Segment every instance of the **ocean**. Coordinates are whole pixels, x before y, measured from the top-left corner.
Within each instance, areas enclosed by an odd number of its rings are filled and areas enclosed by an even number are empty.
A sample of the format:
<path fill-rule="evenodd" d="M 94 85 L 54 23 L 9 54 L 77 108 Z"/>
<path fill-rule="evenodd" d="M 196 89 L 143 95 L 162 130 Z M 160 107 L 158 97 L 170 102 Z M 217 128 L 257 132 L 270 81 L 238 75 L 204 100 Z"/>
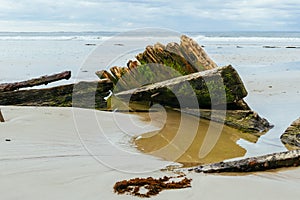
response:
<path fill-rule="evenodd" d="M 9 82 L 27 79 L 45 74 L 49 74 L 70 69 L 73 73 L 73 77 L 72 82 L 76 79 L 95 79 L 94 70 L 106 69 L 113 65 L 118 65 L 122 66 L 126 65 L 127 60 L 131 59 L 148 45 L 158 42 L 165 42 L 174 41 L 179 42 L 179 34 L 186 34 L 190 36 L 200 44 L 203 45 L 208 54 L 220 65 L 233 64 L 236 59 L 232 56 L 237 55 L 241 52 L 249 53 L 249 57 L 244 64 L 246 65 L 255 55 L 266 54 L 264 59 L 260 59 L 260 62 L 255 62 L 257 65 L 274 62 L 274 59 L 268 59 L 268 53 L 265 48 L 269 48 L 269 52 L 275 52 L 289 56 L 289 52 L 294 52 L 298 53 L 300 50 L 300 32 L 191 32 L 187 33 L 167 32 L 162 36 L 156 32 L 146 32 L 142 33 L 133 31 L 125 33 L 113 32 L 0 32 L 0 70 L 1 68 L 0 82 Z M 100 52 L 96 59 L 89 58 L 96 48 Z M 92 65 L 88 59 L 93 60 Z M 88 62 L 90 66 L 85 66 Z M 127 54 L 125 57 L 124 52 Z"/>
<path fill-rule="evenodd" d="M 255 31 L 236 31 L 234 32 L 181 32 L 183 33 L 178 32 L 178 34 L 185 34 L 190 36 L 197 40 L 212 41 L 242 41 L 265 41 L 290 42 L 295 41 L 300 42 L 300 32 L 269 32 L 261 31 L 263 32 Z M 7 40 L 5 41 L 13 40 L 53 40 L 66 41 L 75 40 L 98 41 L 103 41 L 117 35 L 124 34 L 121 32 L 0 32 L 0 40 Z M 123 32 L 127 34 L 131 32 L 129 32 Z M 131 36 L 136 36 L 135 34 Z"/>
<path fill-rule="evenodd" d="M 127 49 L 122 51 L 129 52 L 133 49 L 137 49 L 141 52 L 146 45 L 152 44 L 161 40 L 156 40 L 157 32 L 153 33 L 137 33 L 133 31 L 125 33 L 111 32 L 0 32 L 0 70 L 1 68 L 0 82 L 9 82 L 27 79 L 45 74 L 49 74 L 70 69 L 73 73 L 73 79 L 94 79 L 94 73 L 86 68 L 91 68 L 96 71 L 101 69 L 105 69 L 113 65 L 111 61 L 118 57 L 118 47 L 125 49 L 121 44 L 130 41 Z M 205 48 L 205 49 L 216 61 L 220 65 L 230 64 L 232 61 L 231 57 L 238 52 L 245 51 L 250 53 L 256 53 L 263 50 L 263 47 L 274 47 L 284 49 L 287 51 L 286 47 L 296 47 L 300 48 L 300 32 L 191 32 L 189 33 L 182 33 L 189 35 Z M 99 46 L 102 50 L 101 55 L 97 57 L 92 66 L 83 66 L 92 52 Z M 128 59 L 133 58 L 138 51 L 134 51 L 126 57 L 114 64 L 119 65 L 125 65 Z M 181 33 L 166 32 L 162 39 L 168 38 L 168 34 L 171 36 L 175 35 L 179 36 Z M 109 42 L 115 38 L 119 39 L 120 46 L 114 46 Z M 138 48 L 133 46 L 132 42 L 143 41 Z M 106 48 L 100 46 L 106 43 Z M 299 53 L 299 49 L 292 49 Z M 170 42 L 174 37 L 170 37 Z M 85 74 L 81 73 L 83 70 Z M 223 56 L 223 58 L 218 57 Z"/>

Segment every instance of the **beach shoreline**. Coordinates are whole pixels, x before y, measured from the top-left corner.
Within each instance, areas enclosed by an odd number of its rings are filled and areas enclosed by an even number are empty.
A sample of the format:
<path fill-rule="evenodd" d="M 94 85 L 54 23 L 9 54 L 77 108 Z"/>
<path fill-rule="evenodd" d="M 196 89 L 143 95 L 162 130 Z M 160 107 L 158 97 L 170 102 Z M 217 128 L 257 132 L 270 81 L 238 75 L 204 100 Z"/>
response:
<path fill-rule="evenodd" d="M 113 186 L 117 181 L 139 177 L 160 177 L 173 175 L 172 171 L 159 171 L 169 165 L 177 165 L 177 163 L 163 160 L 140 152 L 129 142 L 132 138 L 157 129 L 157 124 L 146 124 L 137 116 L 74 108 L 26 107 L 0 106 L 6 122 L 0 124 L 0 172 L 1 176 L 0 185 L 0 191 L 3 199 L 105 199 L 132 199 L 132 196 L 113 194 Z M 207 39 L 198 41 L 200 45 L 206 45 L 205 49 L 211 58 L 220 66 L 231 64 L 239 73 L 249 93 L 245 100 L 251 108 L 270 121 L 275 127 L 264 135 L 254 144 L 241 139 L 236 143 L 247 150 L 244 157 L 248 157 L 283 151 L 287 148 L 280 142 L 280 136 L 293 120 L 299 117 L 300 86 L 300 64 L 299 49 L 288 49 L 283 47 L 291 44 L 283 44 L 281 48 L 262 48 L 265 43 L 253 46 L 246 43 L 237 43 L 244 48 L 237 48 L 235 41 L 230 44 L 222 42 Z M 291 168 L 277 171 L 260 172 L 237 176 L 223 175 L 206 175 L 187 172 L 187 177 L 193 179 L 191 188 L 163 192 L 152 198 L 161 199 L 181 199 L 185 198 L 196 199 L 202 198 L 207 199 L 252 199 L 260 197 L 267 199 L 296 199 L 300 194 L 299 190 L 300 168 Z M 29 60 L 27 54 L 23 52 L 8 55 L 2 59 L 10 58 L 4 62 L 0 62 L 1 67 L 9 71 L 8 66 L 16 67 L 19 71 L 16 78 L 32 77 L 34 73 L 46 70 L 37 67 L 46 64 L 45 60 L 64 52 L 68 52 L 66 63 L 62 62 L 65 55 L 61 54 L 57 62 L 50 63 L 44 68 L 52 72 L 50 65 L 54 63 L 55 71 L 65 66 L 75 65 L 74 70 L 86 70 L 79 64 L 93 47 L 85 46 L 86 40 L 68 43 L 70 46 L 53 53 L 55 46 L 53 42 L 48 49 L 49 55 L 32 54 Z M 49 41 L 41 44 L 35 41 L 37 47 L 48 47 Z M 1 81 L 7 81 L 12 80 L 13 74 L 6 77 L 1 77 Z M 28 63 L 26 69 L 22 66 L 24 59 Z M 106 68 L 105 62 L 99 61 L 100 65 Z M 136 124 L 131 126 L 126 120 L 130 120 Z M 23 50 L 28 47 L 28 40 Z M 17 45 L 16 41 L 9 44 Z M 59 43 L 65 46 L 65 42 Z"/>
<path fill-rule="evenodd" d="M 73 108 L 19 107 L 1 107 L 6 117 L 7 122 L 0 124 L 1 142 L 1 162 L 0 169 L 2 177 L 0 182 L 2 198 L 7 199 L 14 199 L 21 196 L 25 199 L 39 199 L 46 191 L 47 195 L 44 199 L 62 198 L 67 199 L 93 199 L 97 198 L 118 199 L 131 199 L 131 196 L 120 196 L 113 193 L 112 188 L 115 182 L 136 177 L 155 177 L 172 176 L 173 172 L 169 171 L 160 171 L 159 169 L 172 164 L 151 156 L 140 154 L 136 157 L 128 157 L 124 160 L 118 155 L 110 155 L 114 159 L 119 160 L 115 167 L 110 167 L 91 156 L 82 145 L 76 132 L 73 119 Z M 155 198 L 160 199 L 170 198 L 179 199 L 190 197 L 194 199 L 201 197 L 206 199 L 217 198 L 230 199 L 237 198 L 253 199 L 259 194 L 264 196 L 264 199 L 282 198 L 295 199 L 299 194 L 297 189 L 300 172 L 300 168 L 292 168 L 276 172 L 259 172 L 240 176 L 222 175 L 207 175 L 188 172 L 187 177 L 193 179 L 192 188 L 170 191 L 164 191 Z M 81 118 L 86 130 L 91 130 L 91 120 L 85 116 L 95 116 L 95 110 L 75 109 L 78 113 L 86 117 Z M 102 119 L 107 119 L 112 113 L 97 111 L 96 115 Z M 115 126 L 109 126 L 104 129 L 108 132 L 116 132 Z M 148 171 L 146 163 L 152 167 L 156 166 L 156 170 Z M 105 142 L 102 141 L 100 149 L 106 152 Z M 132 170 L 136 171 L 138 167 L 141 173 L 133 173 Z M 9 138 L 11 142 L 4 142 L 5 138 Z M 274 189 L 281 192 L 273 193 Z"/>

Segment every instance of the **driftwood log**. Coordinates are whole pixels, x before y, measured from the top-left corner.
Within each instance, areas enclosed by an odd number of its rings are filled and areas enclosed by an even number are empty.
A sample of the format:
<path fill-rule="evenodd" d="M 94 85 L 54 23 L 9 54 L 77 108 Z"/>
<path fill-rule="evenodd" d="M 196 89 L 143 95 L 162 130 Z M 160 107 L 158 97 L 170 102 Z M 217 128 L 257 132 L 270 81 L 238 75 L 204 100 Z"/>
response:
<path fill-rule="evenodd" d="M 49 83 L 65 79 L 68 80 L 71 76 L 71 71 L 65 71 L 63 72 L 47 76 L 43 76 L 29 80 L 25 81 L 12 83 L 8 83 L 0 84 L 0 92 L 4 92 L 18 90 L 18 89 L 32 87 L 42 85 L 46 85 Z"/>
<path fill-rule="evenodd" d="M 190 171 L 208 173 L 232 172 L 248 172 L 263 171 L 280 168 L 287 167 L 295 167 L 300 165 L 300 150 L 293 150 L 291 151 L 283 152 L 279 153 L 275 153 L 262 156 L 248 158 L 234 161 L 222 162 L 204 165 L 193 168 L 187 169 Z"/>

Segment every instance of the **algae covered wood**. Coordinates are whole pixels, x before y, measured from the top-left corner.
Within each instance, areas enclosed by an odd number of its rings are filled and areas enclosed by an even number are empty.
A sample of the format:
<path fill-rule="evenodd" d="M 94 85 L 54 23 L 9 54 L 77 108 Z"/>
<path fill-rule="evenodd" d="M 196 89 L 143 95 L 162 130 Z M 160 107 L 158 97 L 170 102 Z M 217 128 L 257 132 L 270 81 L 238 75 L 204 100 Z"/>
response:
<path fill-rule="evenodd" d="M 47 106 L 64 107 L 68 107 L 75 106 L 73 107 L 91 108 L 102 109 L 107 107 L 107 104 L 104 98 L 109 95 L 109 91 L 112 89 L 113 85 L 110 81 L 96 81 L 92 82 L 80 82 L 75 84 L 71 84 L 49 88 L 41 89 L 35 89 L 15 91 L 4 92 L 0 92 L 0 105 L 7 105 L 30 106 Z"/>
<path fill-rule="evenodd" d="M 211 108 L 211 99 L 214 99 L 214 105 L 226 105 L 242 109 L 248 109 L 248 106 L 244 105 L 240 105 L 239 101 L 243 99 L 248 94 L 238 74 L 231 65 L 227 66 L 190 74 L 163 81 L 137 88 L 115 94 L 118 98 L 129 99 L 132 101 L 148 101 L 171 107 L 189 107 L 188 101 L 191 95 L 196 95 L 198 102 L 200 108 Z M 183 105 L 179 105 L 178 98 L 186 100 L 187 104 Z M 191 90 L 185 88 L 187 83 L 193 88 Z M 219 94 L 223 92 L 224 94 L 224 98 Z M 172 92 L 172 91 L 176 91 L 176 95 Z"/>
<path fill-rule="evenodd" d="M 248 110 L 249 108 L 243 100 L 247 93 L 242 81 L 236 71 L 232 66 L 228 66 L 219 68 L 208 56 L 201 46 L 192 39 L 182 34 L 180 44 L 173 42 L 166 45 L 158 43 L 146 47 L 145 51 L 136 56 L 137 61 L 129 61 L 126 67 L 121 67 L 115 66 L 110 68 L 110 72 L 103 70 L 96 72 L 99 78 L 111 80 L 115 86 L 113 92 L 123 99 L 130 99 L 131 102 L 137 102 L 146 101 L 172 107 L 178 108 L 180 103 L 180 107 L 197 107 L 210 109 L 212 105 L 217 106 L 222 105 L 226 105 L 227 109 L 237 109 Z M 196 96 L 199 103 L 191 103 L 191 96 Z M 198 73 L 203 71 L 203 75 Z M 131 91 L 136 89 L 136 93 Z M 187 88 L 191 86 L 193 89 Z M 177 102 L 179 98 L 181 102 Z"/>
<path fill-rule="evenodd" d="M 211 120 L 216 122 L 223 123 L 228 126 L 239 130 L 245 133 L 250 133 L 258 138 L 259 137 L 273 127 L 267 120 L 261 117 L 255 112 L 251 110 L 228 110 L 224 111 L 220 110 L 198 109 L 193 109 L 183 108 L 179 111 L 190 115 L 197 116 L 199 116 L 200 113 L 200 118 L 206 119 L 207 120 Z"/>
<path fill-rule="evenodd" d="M 201 71 L 212 69 L 218 67 L 208 56 L 202 47 L 196 42 L 192 39 L 184 35 L 181 36 L 180 44 L 173 42 L 164 45 L 160 43 L 157 43 L 153 45 L 149 45 L 145 48 L 144 52 L 138 54 L 135 61 L 129 60 L 127 67 L 123 67 L 115 66 L 110 68 L 109 72 L 105 70 L 97 71 L 96 74 L 100 79 L 110 79 L 115 85 L 119 81 L 123 81 L 126 88 L 134 82 L 136 77 L 133 73 L 137 71 L 147 74 L 151 74 L 145 65 L 154 65 L 167 67 L 164 73 L 169 73 L 173 71 L 177 71 L 176 76 L 185 75 Z M 132 79 L 121 80 L 124 73 L 131 77 Z M 161 76 L 161 81 L 169 79 L 171 77 L 170 76 Z M 151 69 L 155 71 L 154 67 Z M 140 80 L 135 80 L 138 82 Z"/>
<path fill-rule="evenodd" d="M 0 92 L 4 92 L 18 90 L 18 89 L 32 87 L 42 85 L 46 85 L 49 83 L 65 79 L 68 80 L 71 76 L 71 71 L 65 71 L 63 72 L 51 75 L 42 76 L 38 78 L 35 78 L 30 80 L 22 81 L 23 82 L 8 83 L 0 84 Z"/>
<path fill-rule="evenodd" d="M 157 63 L 172 67 L 178 71 L 183 75 L 206 70 L 212 69 L 217 67 L 216 63 L 213 62 L 199 44 L 192 39 L 186 36 L 187 35 L 182 35 L 180 39 L 180 45 L 174 42 L 170 43 L 165 46 L 159 43 L 158 43 L 153 46 L 147 46 L 144 52 L 137 55 L 136 57 L 139 62 L 143 64 Z"/>
<path fill-rule="evenodd" d="M 247 172 L 264 171 L 272 169 L 287 167 L 295 167 L 300 165 L 300 150 L 294 150 L 290 151 L 283 152 L 270 154 L 261 156 L 242 159 L 234 161 L 222 162 L 204 165 L 199 166 L 194 168 L 190 168 L 189 171 L 208 173 L 234 172 Z"/>
<path fill-rule="evenodd" d="M 282 143 L 287 144 L 293 147 L 299 148 L 300 146 L 300 118 L 299 118 L 293 122 L 285 131 L 281 136 L 280 140 L 281 138 Z"/>

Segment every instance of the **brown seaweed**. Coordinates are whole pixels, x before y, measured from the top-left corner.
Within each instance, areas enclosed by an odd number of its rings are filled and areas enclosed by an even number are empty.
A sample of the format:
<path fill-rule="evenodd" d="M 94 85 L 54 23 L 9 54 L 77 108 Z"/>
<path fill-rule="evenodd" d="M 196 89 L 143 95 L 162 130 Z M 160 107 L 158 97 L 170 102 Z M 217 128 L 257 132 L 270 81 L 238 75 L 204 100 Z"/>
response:
<path fill-rule="evenodd" d="M 136 178 L 128 180 L 125 180 L 117 182 L 114 186 L 114 192 L 118 194 L 129 194 L 135 196 L 147 198 L 159 194 L 162 190 L 173 189 L 178 189 L 191 187 L 191 179 L 185 178 L 183 174 L 179 176 L 175 177 L 169 177 L 165 176 L 161 178 L 156 179 L 152 177 L 144 178 Z M 175 178 L 183 178 L 183 179 L 177 182 L 173 181 L 169 181 Z M 146 193 L 142 193 L 139 189 L 143 188 L 147 191 Z"/>

